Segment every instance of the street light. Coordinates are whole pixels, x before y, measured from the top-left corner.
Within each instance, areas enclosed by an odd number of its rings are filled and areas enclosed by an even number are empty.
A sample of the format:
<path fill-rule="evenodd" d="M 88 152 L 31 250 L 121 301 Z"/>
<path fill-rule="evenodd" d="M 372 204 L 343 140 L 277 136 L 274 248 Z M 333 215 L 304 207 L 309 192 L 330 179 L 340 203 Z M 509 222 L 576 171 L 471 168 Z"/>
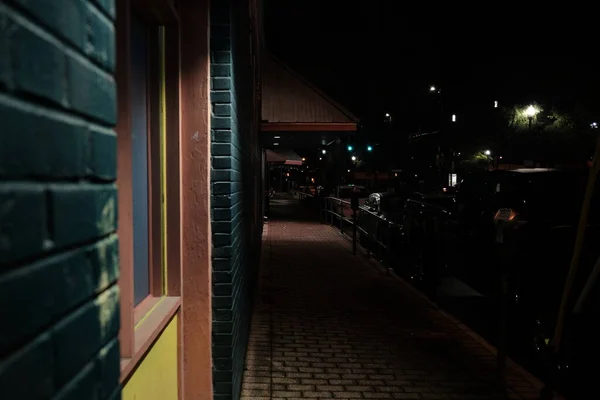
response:
<path fill-rule="evenodd" d="M 356 156 L 352 156 L 351 159 L 352 161 L 356 161 Z"/>
<path fill-rule="evenodd" d="M 525 111 L 526 116 L 529 118 L 533 118 L 539 111 L 537 108 L 532 105 L 529 105 Z"/>
<path fill-rule="evenodd" d="M 532 122 L 533 118 L 539 111 L 537 108 L 532 105 L 529 105 L 525 111 L 525 115 L 527 116 L 529 123 L 529 132 L 531 133 Z"/>
<path fill-rule="evenodd" d="M 498 108 L 498 101 L 494 101 L 494 108 Z"/>
<path fill-rule="evenodd" d="M 369 145 L 368 147 L 367 145 L 367 151 L 369 151 L 369 152 L 373 150 L 373 147 Z"/>
<path fill-rule="evenodd" d="M 490 156 L 491 155 L 491 151 L 489 150 L 485 150 L 484 154 L 487 156 Z"/>
<path fill-rule="evenodd" d="M 306 158 L 303 157 L 302 160 L 303 162 L 306 161 Z"/>
<path fill-rule="evenodd" d="M 456 122 L 456 116 L 454 113 L 452 116 L 452 122 Z"/>
<path fill-rule="evenodd" d="M 390 117 L 390 114 L 389 113 L 385 113 L 385 117 L 388 118 Z"/>
<path fill-rule="evenodd" d="M 590 125 L 591 128 L 594 129 L 598 129 L 598 123 L 596 122 L 592 122 Z"/>
<path fill-rule="evenodd" d="M 353 150 L 353 146 L 352 145 L 348 145 L 347 148 L 348 151 L 352 151 Z"/>
<path fill-rule="evenodd" d="M 431 93 L 432 92 L 435 92 L 436 91 L 436 87 L 432 85 L 430 88 Z"/>
<path fill-rule="evenodd" d="M 322 151 L 323 156 L 324 155 L 326 154 L 326 150 L 324 148 Z"/>

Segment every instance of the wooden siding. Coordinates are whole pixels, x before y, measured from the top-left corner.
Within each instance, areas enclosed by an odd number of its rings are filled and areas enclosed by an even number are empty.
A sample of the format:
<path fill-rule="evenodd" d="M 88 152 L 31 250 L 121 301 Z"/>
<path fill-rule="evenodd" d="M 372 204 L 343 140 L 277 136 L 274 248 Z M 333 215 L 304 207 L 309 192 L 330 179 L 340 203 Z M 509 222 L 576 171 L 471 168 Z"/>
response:
<path fill-rule="evenodd" d="M 356 123 L 358 119 L 287 66 L 270 54 L 263 58 L 262 107 L 262 122 L 275 123 Z"/>

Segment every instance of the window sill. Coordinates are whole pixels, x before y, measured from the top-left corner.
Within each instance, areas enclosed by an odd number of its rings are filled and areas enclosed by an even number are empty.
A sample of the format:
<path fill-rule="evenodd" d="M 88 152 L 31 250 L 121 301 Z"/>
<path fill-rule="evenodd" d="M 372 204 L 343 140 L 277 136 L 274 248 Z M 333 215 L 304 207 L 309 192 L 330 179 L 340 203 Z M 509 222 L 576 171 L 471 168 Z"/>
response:
<path fill-rule="evenodd" d="M 127 380 L 162 332 L 168 323 L 179 309 L 181 302 L 180 297 L 151 297 L 149 296 L 138 305 L 134 312 L 135 327 L 134 330 L 134 348 L 133 357 L 129 358 L 121 358 L 121 369 L 120 382 L 123 383 Z"/>

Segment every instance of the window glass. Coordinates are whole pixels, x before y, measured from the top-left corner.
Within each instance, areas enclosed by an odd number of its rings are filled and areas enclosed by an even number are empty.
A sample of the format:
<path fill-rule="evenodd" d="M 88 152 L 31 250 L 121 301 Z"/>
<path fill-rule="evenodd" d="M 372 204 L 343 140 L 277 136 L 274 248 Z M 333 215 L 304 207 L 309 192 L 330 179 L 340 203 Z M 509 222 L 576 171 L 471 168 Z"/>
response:
<path fill-rule="evenodd" d="M 147 30 L 143 23 L 132 15 L 131 31 L 131 57 L 132 61 L 131 72 L 131 78 L 132 84 L 131 88 L 132 104 L 131 126 L 132 132 L 132 177 L 133 211 L 133 232 L 134 286 L 134 302 L 136 306 L 150 293 L 149 270 L 149 220 L 148 197 L 148 130 L 147 85 L 148 71 Z"/>

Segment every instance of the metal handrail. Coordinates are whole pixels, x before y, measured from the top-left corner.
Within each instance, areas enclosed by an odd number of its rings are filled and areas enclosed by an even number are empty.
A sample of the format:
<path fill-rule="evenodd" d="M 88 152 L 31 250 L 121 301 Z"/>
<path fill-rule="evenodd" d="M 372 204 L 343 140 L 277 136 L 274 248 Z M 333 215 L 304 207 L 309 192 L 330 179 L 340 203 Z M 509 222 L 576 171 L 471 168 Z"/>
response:
<path fill-rule="evenodd" d="M 387 252 L 390 246 L 380 241 L 375 233 L 365 230 L 360 224 L 360 214 L 357 214 L 357 220 L 356 222 L 351 218 L 349 218 L 335 211 L 329 207 L 330 202 L 335 202 L 341 206 L 342 204 L 350 206 L 352 202 L 331 196 L 323 198 L 325 205 L 321 210 L 324 215 L 331 215 L 340 220 L 341 229 L 343 234 L 343 224 L 347 224 L 352 227 L 356 224 L 356 229 L 367 236 L 369 240 L 378 245 L 382 249 Z M 384 223 L 390 223 L 385 220 L 379 215 L 373 212 L 364 206 L 359 206 L 360 211 L 364 212 Z M 327 221 L 326 216 L 324 221 Z M 333 226 L 333 221 L 331 223 Z"/>

